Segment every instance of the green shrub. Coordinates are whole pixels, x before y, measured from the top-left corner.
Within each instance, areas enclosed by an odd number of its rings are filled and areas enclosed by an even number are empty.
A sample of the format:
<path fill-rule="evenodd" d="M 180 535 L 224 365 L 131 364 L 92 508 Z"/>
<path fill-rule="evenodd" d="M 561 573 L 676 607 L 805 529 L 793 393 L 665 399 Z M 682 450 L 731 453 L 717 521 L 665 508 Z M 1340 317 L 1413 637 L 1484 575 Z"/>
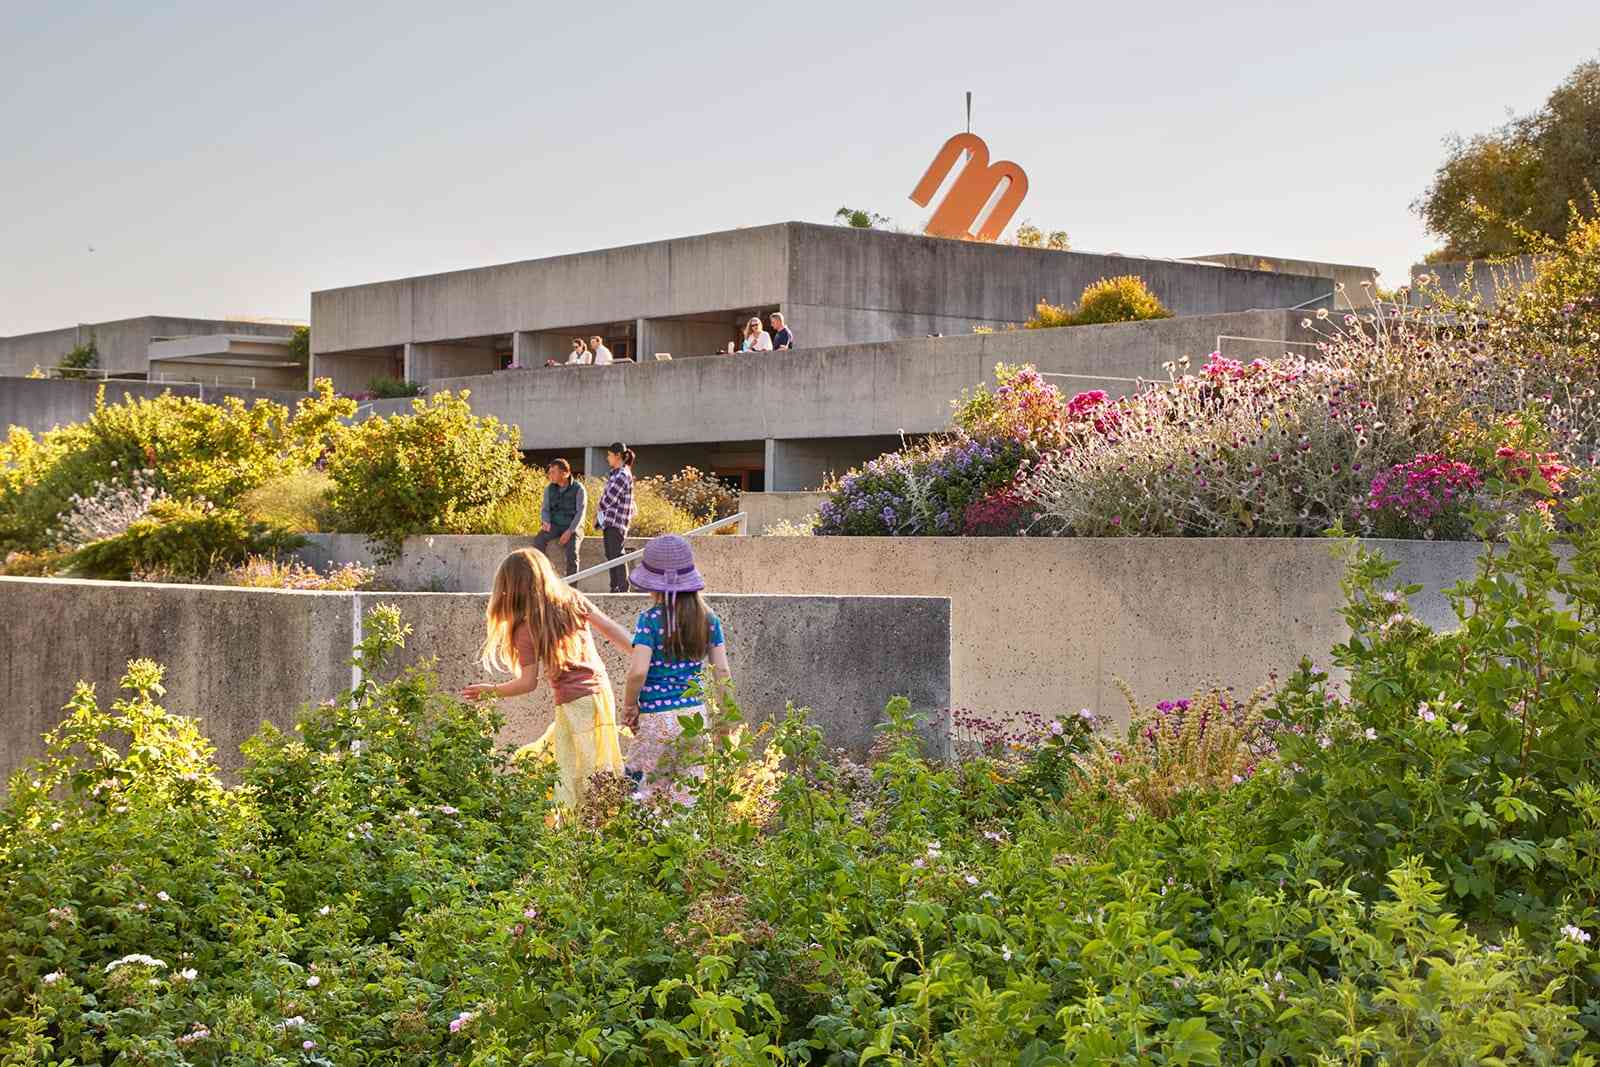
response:
<path fill-rule="evenodd" d="M 1397 721 L 1413 681 L 1389 666 L 1345 708 L 1294 692 L 1304 744 L 1241 781 L 1238 745 L 1202 744 L 1189 726 L 1171 751 L 1128 762 L 1109 788 L 1083 770 L 1099 743 L 1078 714 L 957 762 L 926 760 L 906 701 L 891 702 L 871 765 L 825 755 L 821 733 L 800 711 L 761 731 L 762 754 L 731 704 L 686 720 L 700 767 L 694 807 L 663 814 L 629 800 L 630 784 L 597 779 L 578 818 L 549 821 L 550 768 L 495 747 L 495 709 L 451 700 L 424 670 L 383 682 L 382 657 L 405 637 L 396 608 L 368 615 L 357 687 L 304 712 L 293 736 L 267 726 L 245 746 L 240 786 L 224 787 L 197 723 L 159 707 L 161 668 L 136 660 L 109 711 L 80 684 L 42 760 L 14 775 L 0 818 L 0 1034 L 11 1062 L 377 1063 L 884 1064 L 1257 1064 L 1364 1063 L 1595 1063 L 1594 1010 L 1594 768 L 1575 735 L 1585 709 L 1560 710 L 1596 679 L 1551 680 L 1527 720 L 1552 726 L 1527 761 L 1541 785 L 1560 759 L 1569 779 L 1533 805 L 1453 806 L 1474 765 L 1439 760 L 1455 731 Z M 1466 926 L 1437 828 L 1453 820 L 1492 854 L 1520 852 L 1525 820 L 1542 846 L 1532 869 L 1508 859 L 1509 877 L 1563 904 L 1518 926 L 1491 909 Z M 1551 635 L 1550 653 L 1593 639 L 1596 552 L 1583 544 L 1579 636 Z M 1374 723 L 1376 739 L 1320 741 L 1350 716 Z M 1468 738 L 1491 763 L 1515 758 L 1521 733 L 1491 745 Z M 1342 806 L 1362 763 L 1379 790 Z M 1548 580 L 1548 564 L 1530 555 L 1515 568 L 1520 581 Z M 1470 669 L 1487 681 L 1498 657 L 1482 654 Z M 1347 835 L 1374 807 L 1392 814 Z M 1573 820 L 1568 838 L 1544 838 L 1561 820 Z M 1214 693 L 1189 712 L 1225 710 Z M 1379 654 L 1397 668 L 1406 645 Z"/>
<path fill-rule="evenodd" d="M 911 535 L 930 536 L 960 534 L 968 506 L 1013 484 L 1031 454 L 1028 444 L 1011 438 L 982 440 L 958 437 L 948 440 L 934 440 L 881 456 L 850 472 L 835 484 L 819 510 L 818 534 L 861 536 Z"/>
<path fill-rule="evenodd" d="M 61 358 L 58 365 L 60 376 L 64 378 L 79 379 L 87 377 L 85 370 L 99 368 L 99 354 L 95 338 L 91 335 L 87 342 L 78 343 Z"/>
<path fill-rule="evenodd" d="M 421 384 L 387 376 L 378 376 L 369 380 L 368 391 L 373 399 L 383 399 L 416 397 L 422 394 L 423 388 Z"/>
<path fill-rule="evenodd" d="M 214 577 L 215 584 L 251 588 L 274 588 L 317 591 L 350 591 L 370 586 L 375 576 L 373 569 L 354 562 L 331 568 L 325 573 L 296 560 L 280 560 L 272 557 L 252 556 Z"/>
<path fill-rule="evenodd" d="M 1167 309 L 1138 276 L 1127 275 L 1101 279 L 1084 288 L 1076 309 L 1069 309 L 1041 300 L 1036 307 L 1034 315 L 1023 324 L 1025 329 L 1042 329 L 1066 326 L 1138 321 L 1172 317 L 1172 312 Z"/>
<path fill-rule="evenodd" d="M 331 532 L 335 519 L 330 499 L 334 483 L 327 474 L 316 470 L 302 470 L 273 477 L 241 495 L 237 509 L 251 521 L 281 527 L 296 533 Z"/>
<path fill-rule="evenodd" d="M 1173 315 L 1150 290 L 1141 278 L 1133 275 L 1099 279 L 1084 289 L 1073 317 L 1074 324 L 1079 325 L 1124 322 L 1169 318 Z"/>
<path fill-rule="evenodd" d="M 136 471 L 146 470 L 163 494 L 182 500 L 202 500 L 225 507 L 234 505 L 242 494 L 273 477 L 305 470 L 326 452 L 341 430 L 339 420 L 354 413 L 354 403 L 334 396 L 328 383 L 319 381 L 316 395 L 300 402 L 292 413 L 282 405 L 261 399 L 249 405 L 231 396 L 218 405 L 170 395 L 105 404 L 103 390 L 92 415 L 84 422 L 50 430 L 36 438 L 14 427 L 0 451 L 0 548 L 48 548 L 52 531 L 78 497 L 90 497 L 107 485 L 128 484 Z"/>
<path fill-rule="evenodd" d="M 379 563 L 396 557 L 406 535 L 429 533 L 462 533 L 477 529 L 493 508 L 516 488 L 523 476 L 518 430 L 490 417 L 473 416 L 465 392 L 455 394 L 445 391 L 412 403 L 412 413 L 370 418 L 349 429 L 326 465 L 333 487 L 330 499 L 340 531 L 366 534 L 375 544 Z"/>
<path fill-rule="evenodd" d="M 136 578 L 197 582 L 254 554 L 276 555 L 299 546 L 301 538 L 284 530 L 250 523 L 236 511 L 194 501 L 166 499 L 152 504 L 147 515 L 131 523 L 122 534 L 88 544 L 65 558 L 64 571 L 79 577 L 118 580 Z"/>
<path fill-rule="evenodd" d="M 739 491 L 730 487 L 712 475 L 689 465 L 670 479 L 648 479 L 654 483 L 650 491 L 659 493 L 667 503 L 690 515 L 701 525 L 736 514 L 739 509 Z"/>

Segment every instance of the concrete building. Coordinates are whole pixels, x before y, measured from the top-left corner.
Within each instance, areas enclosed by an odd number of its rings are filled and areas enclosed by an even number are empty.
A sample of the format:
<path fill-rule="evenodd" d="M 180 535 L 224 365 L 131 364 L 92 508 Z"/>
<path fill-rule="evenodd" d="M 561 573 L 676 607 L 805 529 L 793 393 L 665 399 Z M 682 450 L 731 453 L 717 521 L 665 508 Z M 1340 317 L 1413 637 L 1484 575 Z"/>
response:
<path fill-rule="evenodd" d="M 660 352 L 678 359 L 721 352 L 748 317 L 782 310 L 803 349 L 968 333 L 976 326 L 1011 326 L 1027 319 L 1039 300 L 1075 305 L 1084 287 L 1103 277 L 1136 273 L 1179 316 L 1330 303 L 1333 278 L 1192 262 L 1030 249 L 825 225 L 787 223 L 315 292 L 312 296 L 313 373 L 344 391 L 361 391 L 372 377 L 398 372 L 417 383 L 488 374 L 508 365 L 541 366 L 550 358 L 565 360 L 573 336 L 601 335 L 615 354 L 650 361 Z"/>
<path fill-rule="evenodd" d="M 58 329 L 0 338 L 0 376 L 26 376 L 36 366 L 46 370 L 55 367 L 75 347 L 93 339 L 99 352 L 99 369 L 118 375 L 140 377 L 149 373 L 152 341 L 198 335 L 225 334 L 241 337 L 288 338 L 296 327 L 293 323 L 156 316 L 143 316 L 135 318 L 80 324 Z"/>
<path fill-rule="evenodd" d="M 1464 300 L 1479 300 L 1489 309 L 1534 282 L 1538 260 L 1534 256 L 1524 255 L 1501 260 L 1478 260 L 1415 264 L 1411 269 L 1411 286 L 1408 301 L 1414 306 L 1427 306 L 1435 293 Z M 1427 285 L 1421 283 L 1426 277 Z"/>
<path fill-rule="evenodd" d="M 1185 261 L 1211 263 L 1226 267 L 1243 268 L 1331 278 L 1335 284 L 1333 307 L 1339 310 L 1371 310 L 1377 297 L 1378 271 L 1375 267 L 1242 253 L 1224 253 L 1191 258 Z"/>
<path fill-rule="evenodd" d="M 250 388 L 309 389 L 308 361 L 291 356 L 291 337 L 224 333 L 215 333 L 155 340 L 150 343 L 148 377 L 153 382 L 194 382 L 215 385 L 240 385 Z"/>

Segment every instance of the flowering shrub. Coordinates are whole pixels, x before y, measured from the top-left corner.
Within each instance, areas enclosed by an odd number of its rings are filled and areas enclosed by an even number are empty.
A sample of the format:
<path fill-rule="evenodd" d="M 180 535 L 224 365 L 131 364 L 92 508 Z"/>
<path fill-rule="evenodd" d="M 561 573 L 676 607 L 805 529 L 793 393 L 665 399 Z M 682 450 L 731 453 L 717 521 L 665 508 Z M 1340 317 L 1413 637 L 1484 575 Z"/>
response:
<path fill-rule="evenodd" d="M 216 577 L 217 584 L 254 588 L 275 588 L 316 591 L 350 591 L 369 586 L 376 575 L 373 569 L 354 562 L 330 568 L 326 574 L 295 560 L 281 560 L 253 555 L 240 564 L 225 571 Z"/>
<path fill-rule="evenodd" d="M 1373 513 L 1372 531 L 1382 537 L 1411 537 L 1461 539 L 1471 531 L 1467 506 L 1483 483 L 1482 474 L 1469 464 L 1447 459 L 1437 453 L 1427 453 L 1380 473 L 1372 480 L 1366 508 Z"/>
<path fill-rule="evenodd" d="M 871 764 L 829 757 L 803 711 L 783 718 L 762 754 L 713 722 L 690 718 L 705 770 L 694 807 L 663 813 L 597 781 L 580 819 L 550 820 L 551 769 L 495 747 L 495 709 L 451 700 L 424 670 L 383 682 L 383 655 L 405 636 L 392 607 L 368 615 L 357 687 L 307 711 L 292 736 L 267 727 L 245 746 L 239 786 L 225 786 L 197 724 L 159 707 L 160 668 L 136 661 L 109 711 L 80 685 L 39 761 L 13 776 L 0 815 L 0 1053 L 10 1062 L 325 1063 L 1111 1063 L 1313 1063 L 1338 1048 L 1374 1063 L 1592 1063 L 1600 1050 L 1594 936 L 1600 925 L 1600 796 L 1590 699 L 1600 679 L 1600 515 L 1586 498 L 1574 502 L 1576 551 L 1558 557 L 1551 533 L 1532 517 L 1456 596 L 1463 627 L 1436 635 L 1410 615 L 1403 590 L 1382 589 L 1388 565 L 1358 556 L 1349 577 L 1351 638 L 1335 654 L 1351 679 L 1347 698 L 1309 671 L 1254 705 L 1208 690 L 1142 713 L 1131 736 L 1096 735 L 1083 715 L 1029 722 L 1026 737 L 958 713 L 973 742 L 955 763 L 926 760 L 905 701 L 891 703 Z"/>
<path fill-rule="evenodd" d="M 292 413 L 282 405 L 262 400 L 248 405 L 233 397 L 216 404 L 166 394 L 150 399 L 129 398 L 107 405 L 102 395 L 87 421 L 54 429 L 37 437 L 13 427 L 0 451 L 0 548 L 44 549 L 75 502 L 115 485 L 130 486 L 136 471 L 163 494 L 178 500 L 204 500 L 221 507 L 234 506 L 241 494 L 273 477 L 311 467 L 330 447 L 341 430 L 339 420 L 353 414 L 355 404 L 335 397 L 328 382 L 318 381 L 315 395 L 299 402 Z"/>
<path fill-rule="evenodd" d="M 1010 439 L 977 440 L 959 437 L 951 440 L 931 441 L 917 447 L 883 455 L 842 478 L 819 508 L 818 535 L 875 535 L 898 534 L 945 535 L 960 533 L 969 505 L 1011 484 L 1029 454 L 1026 445 Z"/>
<path fill-rule="evenodd" d="M 1041 329 L 1068 326 L 1137 321 L 1172 317 L 1170 313 L 1139 276 L 1128 275 L 1101 279 L 1084 288 L 1076 308 L 1071 310 L 1040 300 L 1033 316 L 1024 323 L 1024 329 Z"/>
<path fill-rule="evenodd" d="M 656 484 L 652 487 L 669 503 L 697 520 L 697 526 L 736 514 L 739 509 L 739 492 L 710 475 L 690 465 L 670 479 L 648 479 Z"/>
<path fill-rule="evenodd" d="M 56 545 L 77 548 L 95 541 L 121 534 L 134 522 L 145 517 L 156 502 L 166 498 L 154 481 L 152 471 L 137 470 L 131 473 L 129 483 L 112 483 L 99 486 L 87 497 L 74 497 L 72 510 L 63 516 L 60 524 L 53 532 L 52 540 Z"/>
<path fill-rule="evenodd" d="M 964 392 L 954 403 L 953 423 L 958 432 L 972 439 L 1009 439 L 1024 443 L 1040 451 L 1058 447 L 1062 440 L 1062 424 L 1065 412 L 1060 391 L 1046 381 L 1033 366 L 1000 363 L 995 366 L 996 389 L 990 390 L 985 384 Z"/>
<path fill-rule="evenodd" d="M 1030 501 L 1011 484 L 993 493 L 970 503 L 964 512 L 961 533 L 968 536 L 1014 536 L 1027 530 L 1035 524 L 1037 513 Z"/>

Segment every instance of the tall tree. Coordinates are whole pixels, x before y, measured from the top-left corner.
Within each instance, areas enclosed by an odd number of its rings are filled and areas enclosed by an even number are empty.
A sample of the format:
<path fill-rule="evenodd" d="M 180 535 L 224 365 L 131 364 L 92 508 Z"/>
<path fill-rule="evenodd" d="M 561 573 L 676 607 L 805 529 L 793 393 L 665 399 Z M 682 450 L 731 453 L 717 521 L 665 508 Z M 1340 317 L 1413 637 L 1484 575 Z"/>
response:
<path fill-rule="evenodd" d="M 1447 156 L 1426 192 L 1413 205 L 1431 232 L 1444 239 L 1444 246 L 1429 259 L 1471 259 L 1524 251 L 1518 227 L 1560 240 L 1570 225 L 1569 203 L 1589 204 L 1593 190 L 1600 189 L 1600 61 L 1589 61 L 1579 65 L 1535 113 L 1515 118 L 1494 131 L 1464 140 L 1457 135 L 1446 140 Z"/>

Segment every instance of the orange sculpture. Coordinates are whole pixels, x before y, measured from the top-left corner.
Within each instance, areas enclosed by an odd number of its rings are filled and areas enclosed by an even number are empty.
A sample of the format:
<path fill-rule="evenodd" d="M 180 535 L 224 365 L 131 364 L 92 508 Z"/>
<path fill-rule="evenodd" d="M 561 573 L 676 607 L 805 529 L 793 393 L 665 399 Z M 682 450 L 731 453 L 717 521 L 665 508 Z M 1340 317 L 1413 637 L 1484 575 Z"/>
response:
<path fill-rule="evenodd" d="M 966 132 L 954 135 L 944 144 L 911 194 L 912 201 L 925 208 L 951 170 L 964 155 L 970 157 L 943 200 L 934 211 L 925 229 L 926 233 L 933 236 L 993 241 L 1002 233 L 1026 195 L 1029 181 L 1020 166 L 1010 160 L 989 164 L 989 151 L 985 142 L 975 134 Z M 975 235 L 972 229 L 1001 182 L 1008 179 L 1009 185 Z"/>

